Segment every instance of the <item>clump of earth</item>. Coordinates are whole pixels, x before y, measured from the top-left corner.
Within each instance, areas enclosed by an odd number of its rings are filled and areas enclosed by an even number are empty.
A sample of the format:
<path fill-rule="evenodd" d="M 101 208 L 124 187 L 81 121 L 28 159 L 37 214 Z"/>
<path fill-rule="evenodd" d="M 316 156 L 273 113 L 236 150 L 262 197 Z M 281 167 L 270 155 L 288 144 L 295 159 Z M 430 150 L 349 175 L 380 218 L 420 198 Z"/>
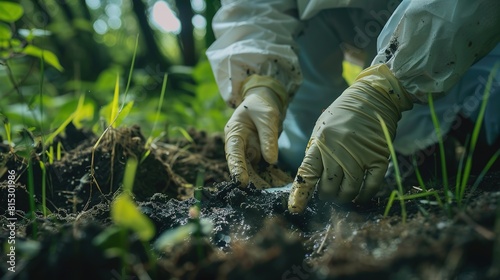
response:
<path fill-rule="evenodd" d="M 368 206 L 340 206 L 320 200 L 314 195 L 303 215 L 294 215 L 287 211 L 288 190 L 258 190 L 252 185 L 244 187 L 231 180 L 226 165 L 222 137 L 193 130 L 188 131 L 194 142 L 183 139 L 166 139 L 151 146 L 150 153 L 138 166 L 133 192 L 138 207 L 154 224 L 157 235 L 149 242 L 141 242 L 133 231 L 116 230 L 110 215 L 110 204 L 121 190 L 127 158 L 141 158 L 146 153 L 145 142 L 139 127 L 119 128 L 108 133 L 95 148 L 98 136 L 69 126 L 64 135 L 55 140 L 65 148 L 61 158 L 47 165 L 46 216 L 40 209 L 30 216 L 27 162 L 3 147 L 2 154 L 8 158 L 6 170 L 16 170 L 16 272 L 11 271 L 7 262 L 9 231 L 6 173 L 0 178 L 0 205 L 2 228 L 0 235 L 3 251 L 0 266 L 3 279 L 368 279 L 500 279 L 500 172 L 492 171 L 485 177 L 477 190 L 467 193 L 467 204 L 460 208 L 454 201 L 449 209 L 440 207 L 432 196 L 406 201 L 407 220 L 403 222 L 399 202 L 395 201 L 387 217 L 382 216 L 388 201 L 386 196 L 376 198 Z M 161 235 L 192 224 L 199 230 L 181 235 L 180 239 L 168 246 L 159 247 L 154 244 Z M 41 205 L 42 173 L 37 162 L 44 159 L 42 151 L 32 158 L 36 205 Z M 209 231 L 201 230 L 202 224 L 208 224 Z M 195 188 L 201 175 L 201 188 Z M 410 186 L 407 192 L 419 192 Z M 193 208 L 199 209 L 199 214 L 193 215 Z"/>

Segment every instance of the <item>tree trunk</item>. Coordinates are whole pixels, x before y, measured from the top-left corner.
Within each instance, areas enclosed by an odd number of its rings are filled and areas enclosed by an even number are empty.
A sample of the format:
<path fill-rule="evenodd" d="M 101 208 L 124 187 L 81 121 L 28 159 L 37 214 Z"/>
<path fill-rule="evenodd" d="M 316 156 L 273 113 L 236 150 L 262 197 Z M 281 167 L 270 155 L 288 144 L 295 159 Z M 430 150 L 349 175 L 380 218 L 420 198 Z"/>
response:
<path fill-rule="evenodd" d="M 194 13 L 191 6 L 190 1 L 182 0 L 175 0 L 176 4 L 179 15 L 179 19 L 181 23 L 181 30 L 178 42 L 182 53 L 184 65 L 190 66 L 194 66 L 197 62 L 197 58 L 194 37 L 193 31 L 194 29 L 192 22 L 192 20 Z"/>
<path fill-rule="evenodd" d="M 157 64 L 159 62 L 166 67 L 170 64 L 162 54 L 159 48 L 155 37 L 154 32 L 151 28 L 146 14 L 147 8 L 142 0 L 132 0 L 133 7 L 133 11 L 136 16 L 141 33 L 141 37 L 145 45 L 145 51 L 141 58 L 137 60 L 137 67 L 145 67 L 153 63 Z"/>

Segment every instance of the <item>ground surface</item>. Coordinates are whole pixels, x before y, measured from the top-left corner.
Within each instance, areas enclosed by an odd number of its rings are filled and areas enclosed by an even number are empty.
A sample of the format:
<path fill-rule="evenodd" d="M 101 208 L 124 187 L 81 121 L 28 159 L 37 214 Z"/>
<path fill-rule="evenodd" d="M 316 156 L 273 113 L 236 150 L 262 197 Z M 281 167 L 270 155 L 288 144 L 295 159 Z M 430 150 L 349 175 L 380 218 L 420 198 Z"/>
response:
<path fill-rule="evenodd" d="M 29 209 L 26 164 L 14 156 L 8 156 L 7 170 L 15 170 L 18 177 L 16 188 L 16 273 L 9 271 L 7 260 L 9 234 L 7 210 L 7 173 L 0 180 L 0 206 L 2 225 L 0 236 L 3 246 L 0 267 L 4 279 L 368 279 L 500 279 L 500 206 L 499 173 L 494 172 L 485 177 L 480 189 L 472 195 L 466 207 L 459 208 L 454 205 L 448 213 L 425 199 L 407 201 L 408 220 L 402 224 L 398 201 L 387 218 L 382 217 L 387 200 L 382 198 L 363 208 L 342 209 L 313 197 L 304 215 L 292 215 L 287 212 L 287 191 L 273 192 L 257 190 L 251 187 L 242 189 L 229 180 L 221 138 L 191 131 L 194 144 L 184 140 L 155 143 L 151 153 L 139 166 L 135 179 L 134 194 L 141 211 L 152 220 L 156 228 L 156 236 L 151 243 L 141 243 L 132 232 L 111 231 L 110 203 L 120 189 L 126 160 L 130 156 L 143 156 L 145 140 L 137 127 L 112 130 L 92 152 L 97 139 L 95 135 L 69 128 L 59 140 L 65 149 L 61 159 L 46 167 L 50 187 L 47 192 L 47 207 L 50 211 L 46 217 L 37 211 L 35 221 L 24 218 Z M 212 229 L 208 234 L 198 231 L 192 235 L 181 235 L 180 241 L 153 251 L 153 242 L 161 233 L 188 224 L 200 225 L 191 212 L 194 205 L 200 205 L 202 221 L 211 223 Z M 36 204 L 41 204 L 40 168 L 34 168 Z M 194 198 L 192 185 L 202 173 L 204 189 Z M 102 242 L 103 231 L 112 237 Z"/>

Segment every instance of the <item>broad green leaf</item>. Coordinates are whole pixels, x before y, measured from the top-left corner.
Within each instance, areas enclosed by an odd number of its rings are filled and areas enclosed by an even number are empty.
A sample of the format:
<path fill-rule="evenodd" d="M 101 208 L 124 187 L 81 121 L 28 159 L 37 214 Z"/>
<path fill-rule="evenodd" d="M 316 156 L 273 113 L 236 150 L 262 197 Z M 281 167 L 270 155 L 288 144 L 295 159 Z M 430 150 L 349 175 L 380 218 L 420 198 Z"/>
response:
<path fill-rule="evenodd" d="M 116 225 L 121 226 L 128 229 L 133 230 L 142 241 L 148 241 L 155 236 L 155 228 L 153 224 L 150 219 L 141 212 L 138 209 L 134 202 L 128 194 L 122 193 L 112 202 L 111 209 L 111 215 L 112 219 Z"/>
<path fill-rule="evenodd" d="M 1 1 L 0 2 L 0 21 L 10 22 L 8 23 L 14 22 L 20 18 L 21 18 L 24 12 L 23 8 L 20 4 L 11 2 Z"/>
<path fill-rule="evenodd" d="M 12 36 L 12 32 L 9 26 L 5 24 L 1 23 L 0 24 L 0 40 L 7 40 L 11 38 Z"/>
<path fill-rule="evenodd" d="M 22 51 L 22 53 L 36 57 L 41 58 L 48 64 L 52 66 L 58 70 L 62 72 L 64 70 L 62 66 L 60 64 L 58 59 L 56 55 L 50 51 L 46 50 L 43 50 L 37 47 L 32 45 L 27 45 Z"/>

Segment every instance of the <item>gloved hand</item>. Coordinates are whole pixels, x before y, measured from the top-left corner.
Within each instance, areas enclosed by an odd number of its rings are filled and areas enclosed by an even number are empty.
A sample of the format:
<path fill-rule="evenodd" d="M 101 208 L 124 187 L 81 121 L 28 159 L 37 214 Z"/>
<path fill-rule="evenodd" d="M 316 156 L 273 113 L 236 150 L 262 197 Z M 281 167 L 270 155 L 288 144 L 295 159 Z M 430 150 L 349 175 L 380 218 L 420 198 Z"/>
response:
<path fill-rule="evenodd" d="M 387 169 L 389 154 L 387 143 L 382 130 L 377 114 L 385 121 L 392 138 L 394 138 L 398 121 L 401 117 L 401 112 L 412 108 L 413 104 L 408 95 L 385 64 L 380 64 L 368 68 L 360 73 L 353 85 L 346 89 L 339 98 L 332 103 L 322 114 L 317 121 L 306 150 L 305 158 L 299 168 L 290 193 L 288 205 L 289 211 L 293 213 L 300 213 L 304 211 L 317 183 L 319 198 L 332 200 L 339 203 L 352 202 L 361 203 L 369 201 L 378 191 Z"/>
<path fill-rule="evenodd" d="M 271 78 L 257 75 L 251 75 L 244 83 L 242 90 L 243 101 L 236 109 L 225 127 L 225 147 L 226 157 L 231 176 L 245 186 L 251 181 L 259 188 L 269 187 L 270 183 L 276 185 L 285 183 L 278 180 L 285 174 L 281 172 L 267 168 L 264 168 L 268 178 L 266 180 L 260 177 L 256 171 L 257 165 L 262 157 L 268 164 L 275 164 L 278 159 L 278 137 L 282 129 L 282 123 L 285 116 L 286 109 L 288 102 L 288 96 L 279 82 Z M 273 180 L 277 180 L 274 182 L 268 182 Z"/>

